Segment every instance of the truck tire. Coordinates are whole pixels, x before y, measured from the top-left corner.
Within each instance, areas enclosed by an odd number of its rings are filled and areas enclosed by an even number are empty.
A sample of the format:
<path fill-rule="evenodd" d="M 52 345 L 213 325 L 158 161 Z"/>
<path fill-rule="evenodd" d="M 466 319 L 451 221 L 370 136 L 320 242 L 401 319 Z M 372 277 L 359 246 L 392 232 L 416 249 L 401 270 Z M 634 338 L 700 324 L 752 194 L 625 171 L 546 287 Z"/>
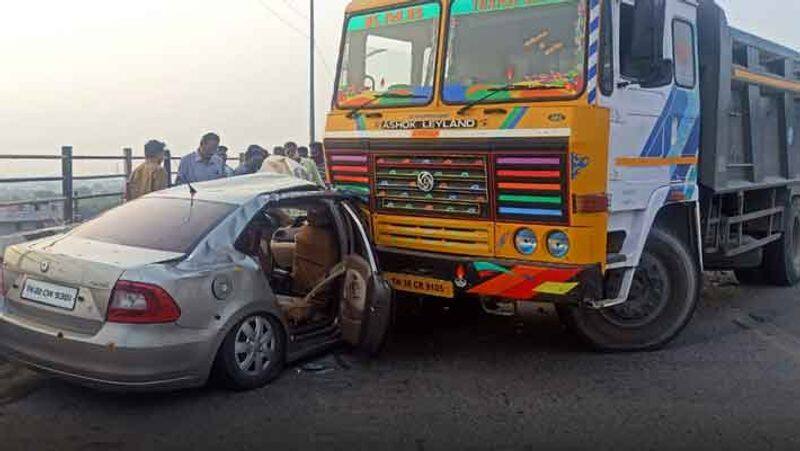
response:
<path fill-rule="evenodd" d="M 784 217 L 784 233 L 781 239 L 765 247 L 764 262 L 765 275 L 772 284 L 780 286 L 793 286 L 800 282 L 800 198 L 793 198 L 786 206 Z"/>
<path fill-rule="evenodd" d="M 696 308 L 701 287 L 699 270 L 696 260 L 688 250 L 686 245 L 670 233 L 657 229 L 653 229 L 644 250 L 639 267 L 636 272 L 628 301 L 621 305 L 600 310 L 583 305 L 568 307 L 566 322 L 580 337 L 597 350 L 615 352 L 647 351 L 661 348 L 679 334 L 691 319 Z"/>

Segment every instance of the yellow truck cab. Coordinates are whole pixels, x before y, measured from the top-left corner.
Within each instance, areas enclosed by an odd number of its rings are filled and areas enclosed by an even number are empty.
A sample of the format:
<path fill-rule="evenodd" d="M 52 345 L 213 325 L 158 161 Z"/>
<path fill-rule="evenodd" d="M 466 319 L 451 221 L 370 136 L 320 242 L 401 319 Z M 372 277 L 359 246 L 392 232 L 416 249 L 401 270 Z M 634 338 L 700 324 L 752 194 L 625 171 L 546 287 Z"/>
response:
<path fill-rule="evenodd" d="M 719 109 L 731 107 L 731 92 L 759 85 L 751 80 L 740 86 L 731 80 L 736 35 L 712 0 L 454 0 L 420 1 L 356 0 L 347 8 L 332 110 L 327 119 L 325 142 L 328 179 L 334 187 L 361 195 L 368 207 L 374 242 L 380 253 L 382 268 L 397 291 L 446 298 L 476 295 L 489 313 L 514 314 L 521 302 L 554 302 L 562 319 L 595 347 L 610 350 L 652 349 L 666 344 L 688 323 L 697 302 L 704 256 L 743 273 L 767 261 L 763 247 L 783 241 L 796 167 L 767 192 L 761 180 L 728 192 L 715 181 L 706 192 L 699 167 L 718 167 L 725 158 L 719 139 L 731 126 L 717 122 Z M 729 197 L 756 189 L 758 199 L 774 197 L 772 204 L 734 211 L 728 207 Z M 769 75 L 789 85 L 777 87 L 794 109 L 795 72 Z M 744 225 L 736 238 L 720 228 L 704 233 L 734 217 Z M 770 221 L 769 230 L 748 235 L 748 220 Z M 775 46 L 769 50 L 789 62 L 800 59 L 793 51 Z M 701 82 L 700 53 L 709 59 L 710 71 Z M 712 205 L 721 206 L 713 218 L 700 215 Z M 746 42 L 745 48 L 764 49 L 763 42 Z M 775 146 L 776 154 L 785 155 L 791 148 Z M 700 154 L 701 140 L 709 149 L 707 157 Z M 707 245 L 710 236 L 716 237 L 716 248 Z"/>

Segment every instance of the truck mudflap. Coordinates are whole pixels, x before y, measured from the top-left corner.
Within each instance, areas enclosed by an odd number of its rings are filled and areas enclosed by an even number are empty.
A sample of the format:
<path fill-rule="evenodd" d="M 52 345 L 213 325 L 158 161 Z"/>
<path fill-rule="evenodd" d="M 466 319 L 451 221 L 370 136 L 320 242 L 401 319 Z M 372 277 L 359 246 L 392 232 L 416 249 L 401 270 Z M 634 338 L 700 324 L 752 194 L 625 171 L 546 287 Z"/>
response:
<path fill-rule="evenodd" d="M 380 254 L 380 262 L 385 276 L 396 290 L 414 294 L 445 298 L 455 298 L 467 295 L 508 301 L 531 302 L 575 303 L 587 299 L 596 299 L 602 294 L 597 287 L 603 287 L 600 265 L 579 266 L 575 265 L 560 265 L 504 260 L 463 258 L 393 250 L 382 250 Z"/>

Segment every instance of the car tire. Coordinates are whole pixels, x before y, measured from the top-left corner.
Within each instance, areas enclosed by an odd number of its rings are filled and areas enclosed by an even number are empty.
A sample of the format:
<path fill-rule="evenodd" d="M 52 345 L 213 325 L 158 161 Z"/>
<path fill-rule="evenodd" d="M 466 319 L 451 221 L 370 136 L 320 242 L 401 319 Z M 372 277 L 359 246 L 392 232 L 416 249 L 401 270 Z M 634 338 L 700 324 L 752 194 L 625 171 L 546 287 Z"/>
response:
<path fill-rule="evenodd" d="M 800 280 L 800 198 L 794 198 L 785 206 L 784 221 L 784 236 L 779 240 L 772 243 L 765 248 L 764 263 L 764 269 L 770 283 L 779 286 L 787 287 L 796 285 Z"/>
<path fill-rule="evenodd" d="M 248 316 L 233 327 L 225 338 L 217 354 L 214 365 L 213 374 L 218 382 L 226 388 L 238 391 L 250 390 L 262 387 L 272 381 L 280 375 L 285 364 L 286 348 L 286 340 L 283 328 L 275 318 L 267 314 L 259 313 Z"/>
<path fill-rule="evenodd" d="M 701 287 L 700 272 L 696 261 L 683 242 L 667 232 L 654 228 L 647 243 L 627 302 L 618 306 L 598 310 L 585 305 L 571 306 L 561 312 L 565 316 L 561 319 L 586 342 L 597 350 L 611 352 L 623 352 L 655 350 L 664 346 L 680 333 L 689 322 L 697 306 Z"/>

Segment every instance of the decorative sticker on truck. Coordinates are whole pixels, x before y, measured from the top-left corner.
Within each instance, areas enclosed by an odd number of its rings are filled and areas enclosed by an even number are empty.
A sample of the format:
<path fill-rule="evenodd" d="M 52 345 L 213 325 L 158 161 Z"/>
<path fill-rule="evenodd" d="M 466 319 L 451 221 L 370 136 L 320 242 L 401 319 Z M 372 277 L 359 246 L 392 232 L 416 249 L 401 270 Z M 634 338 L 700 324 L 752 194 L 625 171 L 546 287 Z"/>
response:
<path fill-rule="evenodd" d="M 498 297 L 523 301 L 534 300 L 537 295 L 546 294 L 551 295 L 566 296 L 579 286 L 578 282 L 572 280 L 583 271 L 579 268 L 552 268 L 523 265 L 517 265 L 510 268 L 491 262 L 478 261 L 473 264 L 473 268 L 477 273 L 480 283 L 469 290 L 469 294 Z"/>
<path fill-rule="evenodd" d="M 662 112 L 651 132 L 639 157 L 621 157 L 616 159 L 615 164 L 621 167 L 652 167 L 667 166 L 671 167 L 669 183 L 677 185 L 671 189 L 668 201 L 679 201 L 693 199 L 696 193 L 697 169 L 700 140 L 700 100 L 697 91 L 678 88 L 673 88 Z"/>

